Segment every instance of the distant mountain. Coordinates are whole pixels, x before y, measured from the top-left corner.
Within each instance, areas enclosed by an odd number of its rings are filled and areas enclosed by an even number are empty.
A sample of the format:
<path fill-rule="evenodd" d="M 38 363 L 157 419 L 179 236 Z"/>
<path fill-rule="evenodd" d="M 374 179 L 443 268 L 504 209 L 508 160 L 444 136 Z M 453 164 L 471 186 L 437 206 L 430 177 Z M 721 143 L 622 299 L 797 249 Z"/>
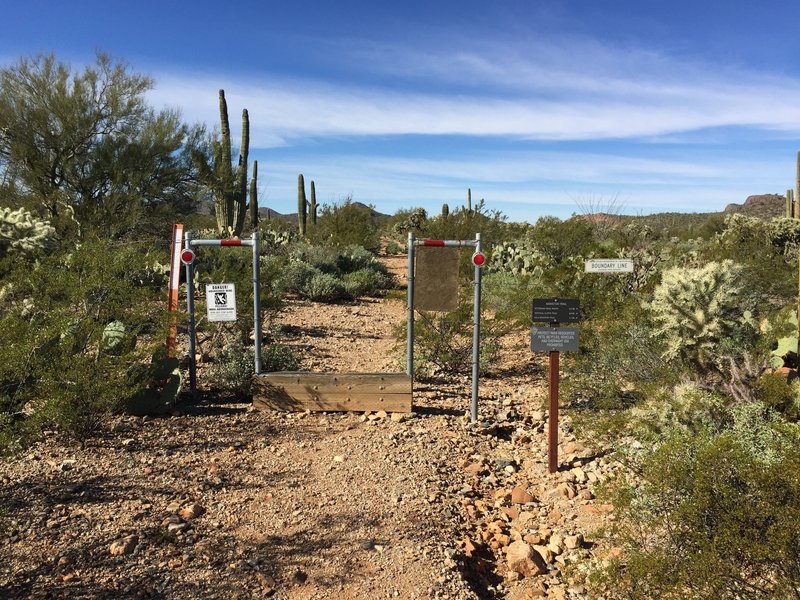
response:
<path fill-rule="evenodd" d="M 761 195 L 752 195 L 747 198 L 743 204 L 729 204 L 724 211 L 726 213 L 740 213 L 749 216 L 759 217 L 765 219 L 783 216 L 785 215 L 785 196 L 777 194 L 763 194 Z"/>
<path fill-rule="evenodd" d="M 281 220 L 294 224 L 298 222 L 298 217 L 297 213 L 282 214 L 268 207 L 259 208 L 259 215 L 262 220 L 272 219 Z M 369 211 L 371 218 L 376 223 L 389 218 L 390 215 L 378 212 L 362 202 L 351 202 L 350 205 L 358 209 L 365 211 Z"/>

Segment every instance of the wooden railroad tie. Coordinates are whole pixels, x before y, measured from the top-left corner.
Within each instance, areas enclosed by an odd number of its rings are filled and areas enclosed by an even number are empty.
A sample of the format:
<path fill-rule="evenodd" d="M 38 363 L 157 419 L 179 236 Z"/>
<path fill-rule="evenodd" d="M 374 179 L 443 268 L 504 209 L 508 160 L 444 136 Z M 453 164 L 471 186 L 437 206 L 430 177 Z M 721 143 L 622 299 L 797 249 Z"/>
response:
<path fill-rule="evenodd" d="M 344 373 L 336 374 L 301 372 L 275 372 L 253 376 L 253 406 L 263 410 L 304 411 L 349 411 L 362 412 L 383 410 L 387 412 L 412 412 L 412 382 L 410 377 L 403 373 Z"/>

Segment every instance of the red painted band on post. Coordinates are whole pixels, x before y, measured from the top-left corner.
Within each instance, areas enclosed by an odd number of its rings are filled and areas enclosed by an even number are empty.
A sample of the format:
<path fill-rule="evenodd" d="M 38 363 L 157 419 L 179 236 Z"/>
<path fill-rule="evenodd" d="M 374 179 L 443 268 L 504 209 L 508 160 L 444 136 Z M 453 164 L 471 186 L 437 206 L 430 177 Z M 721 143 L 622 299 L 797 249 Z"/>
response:
<path fill-rule="evenodd" d="M 445 240 L 423 240 L 423 245 L 426 246 L 445 246 Z"/>
<path fill-rule="evenodd" d="M 239 240 L 220 240 L 220 246 L 241 246 L 243 241 Z"/>

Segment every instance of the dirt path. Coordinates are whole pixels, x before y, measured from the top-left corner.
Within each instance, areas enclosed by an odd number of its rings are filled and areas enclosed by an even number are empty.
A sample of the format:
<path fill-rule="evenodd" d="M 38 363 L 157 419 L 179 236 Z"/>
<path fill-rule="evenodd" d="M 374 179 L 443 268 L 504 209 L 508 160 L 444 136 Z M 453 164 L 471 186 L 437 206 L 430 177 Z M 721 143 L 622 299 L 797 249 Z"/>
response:
<path fill-rule="evenodd" d="M 580 581 L 562 581 L 563 565 L 588 560 L 596 551 L 590 533 L 608 517 L 609 507 L 595 505 L 592 487 L 615 468 L 576 441 L 565 418 L 562 433 L 562 472 L 551 476 L 546 473 L 543 369 L 530 357 L 526 331 L 505 338 L 499 368 L 481 384 L 480 424 L 468 422 L 469 380 L 415 384 L 415 413 L 409 416 L 373 414 L 288 414 L 256 411 L 248 404 L 215 404 L 212 399 L 165 419 L 118 418 L 106 435 L 81 451 L 52 433 L 18 460 L 0 463 L 0 597 L 139 598 L 453 598 L 585 598 Z M 304 369 L 316 371 L 403 371 L 392 329 L 406 317 L 404 301 L 388 298 L 349 305 L 322 305 L 294 300 L 280 315 L 285 341 L 302 351 Z M 388 259 L 390 267 L 402 277 L 405 257 Z"/>

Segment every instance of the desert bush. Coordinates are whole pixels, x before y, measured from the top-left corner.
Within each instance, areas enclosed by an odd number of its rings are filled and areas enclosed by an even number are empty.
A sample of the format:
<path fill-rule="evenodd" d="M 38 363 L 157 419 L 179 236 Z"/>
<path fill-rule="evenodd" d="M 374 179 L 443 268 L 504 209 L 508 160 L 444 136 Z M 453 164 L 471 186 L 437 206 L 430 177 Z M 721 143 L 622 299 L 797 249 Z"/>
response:
<path fill-rule="evenodd" d="M 769 408 L 779 413 L 786 419 L 792 422 L 800 421 L 800 381 L 796 380 L 790 383 L 785 375 L 780 373 L 765 373 L 752 385 L 755 398 Z"/>
<path fill-rule="evenodd" d="M 800 593 L 800 482 L 795 475 L 800 465 L 800 453 L 796 429 L 761 428 L 754 437 L 741 438 L 742 429 L 738 428 L 716 435 L 709 433 L 675 433 L 643 461 L 642 479 L 639 485 L 621 485 L 613 497 L 618 520 L 614 535 L 625 551 L 625 558 L 613 562 L 604 575 L 618 594 L 632 599 L 667 598 L 799 598 Z M 753 423 L 744 417 L 742 427 L 749 428 Z"/>
<path fill-rule="evenodd" d="M 322 272 L 338 275 L 341 273 L 339 266 L 339 253 L 336 248 L 320 245 L 301 244 L 294 247 L 290 253 L 290 261 L 293 263 L 303 263 L 311 266 Z"/>
<path fill-rule="evenodd" d="M 254 368 L 254 352 L 252 348 L 246 348 L 238 336 L 232 336 L 224 347 L 216 354 L 211 372 L 211 381 L 220 387 L 240 395 L 246 395 L 250 393 Z"/>
<path fill-rule="evenodd" d="M 392 282 L 390 277 L 386 274 L 371 268 L 363 268 L 359 270 L 345 274 L 342 279 L 345 293 L 348 297 L 355 299 L 361 296 L 376 294 L 379 290 L 384 290 L 390 287 Z"/>
<path fill-rule="evenodd" d="M 143 284 L 138 274 L 146 265 L 146 255 L 105 241 L 87 241 L 70 253 L 44 257 L 33 266 L 23 265 L 6 276 L 5 301 L 0 309 L 0 339 L 7 340 L 0 348 L 0 412 L 21 414 L 28 423 L 50 421 L 82 443 L 96 432 L 106 414 L 123 408 L 130 399 L 150 388 L 158 365 L 151 362 L 155 348 L 165 337 L 165 320 L 159 308 L 164 289 Z"/>
<path fill-rule="evenodd" d="M 388 272 L 385 266 L 379 262 L 375 254 L 363 247 L 354 245 L 350 245 L 343 248 L 339 251 L 336 260 L 337 267 L 341 273 L 349 273 L 365 269 L 371 269 L 378 272 L 384 273 Z"/>
<path fill-rule="evenodd" d="M 327 205 L 323 206 L 316 225 L 308 229 L 308 237 L 313 243 L 322 244 L 326 246 L 339 248 L 354 245 L 362 246 L 371 252 L 377 253 L 380 247 L 378 220 L 374 215 L 374 209 L 361 204 L 355 203 L 348 197 L 341 204 Z"/>
<path fill-rule="evenodd" d="M 345 298 L 345 289 L 341 279 L 329 273 L 319 272 L 312 275 L 303 285 L 299 290 L 299 294 L 304 298 L 308 300 L 322 302 L 334 302 Z"/>
<path fill-rule="evenodd" d="M 290 346 L 284 344 L 276 343 L 268 346 L 262 353 L 262 372 L 293 371 L 299 369 L 299 362 L 294 352 Z"/>
<path fill-rule="evenodd" d="M 473 310 L 472 296 L 462 291 L 457 309 L 450 313 L 419 312 L 414 324 L 414 373 L 421 378 L 441 374 L 471 373 L 472 363 Z M 508 324 L 483 314 L 481 325 L 480 354 L 480 370 L 482 374 L 490 372 L 496 361 L 500 337 L 509 330 Z M 398 345 L 406 343 L 407 322 L 395 328 L 395 334 Z"/>

